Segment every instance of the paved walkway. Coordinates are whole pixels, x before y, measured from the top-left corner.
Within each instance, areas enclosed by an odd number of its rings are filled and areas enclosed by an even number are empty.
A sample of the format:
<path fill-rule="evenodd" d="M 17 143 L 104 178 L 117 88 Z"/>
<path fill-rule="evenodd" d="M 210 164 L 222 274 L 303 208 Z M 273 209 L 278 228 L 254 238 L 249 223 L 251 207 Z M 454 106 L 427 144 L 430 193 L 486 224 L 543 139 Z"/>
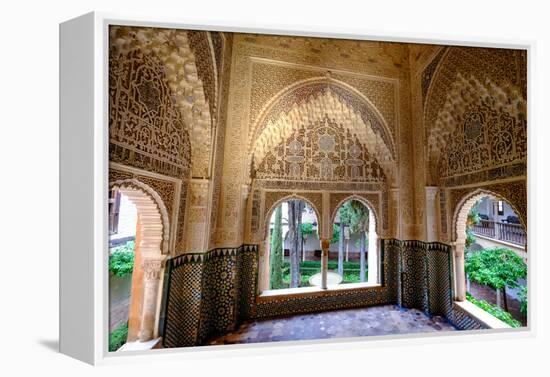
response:
<path fill-rule="evenodd" d="M 368 308 L 354 309 L 308 314 L 274 319 L 245 322 L 236 331 L 210 341 L 208 345 L 250 343 L 297 340 L 339 338 L 363 336 L 436 332 L 455 331 L 455 327 L 450 324 L 442 317 L 429 317 L 419 310 L 413 309 L 403 309 L 393 305 L 386 305 Z"/>

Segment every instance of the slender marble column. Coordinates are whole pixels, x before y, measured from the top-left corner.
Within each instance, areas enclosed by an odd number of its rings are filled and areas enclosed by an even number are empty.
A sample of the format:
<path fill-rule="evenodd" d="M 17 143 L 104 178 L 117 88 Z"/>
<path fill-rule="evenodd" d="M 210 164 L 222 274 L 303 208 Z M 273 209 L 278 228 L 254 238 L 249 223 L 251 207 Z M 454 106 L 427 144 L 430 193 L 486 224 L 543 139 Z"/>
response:
<path fill-rule="evenodd" d="M 321 269 L 321 278 L 322 276 L 321 283 L 321 288 L 323 289 L 327 289 L 327 278 L 328 264 L 328 260 L 330 241 L 329 239 L 322 239 L 322 248 Z"/>
<path fill-rule="evenodd" d="M 438 187 L 434 186 L 426 186 L 425 189 L 426 195 L 425 199 L 426 213 L 426 242 L 434 242 L 438 240 L 437 227 L 437 209 L 436 200 L 438 191 Z"/>
<path fill-rule="evenodd" d="M 143 296 L 141 318 L 141 328 L 139 334 L 139 340 L 143 342 L 153 339 L 154 333 L 155 319 L 158 299 L 160 276 L 164 259 L 143 259 L 141 266 L 144 274 L 143 289 Z"/>
<path fill-rule="evenodd" d="M 464 267 L 464 257 L 465 243 L 455 243 L 453 246 L 453 251 L 455 258 L 455 265 L 456 287 L 456 301 L 465 301 L 466 297 L 465 268 Z"/>
<path fill-rule="evenodd" d="M 378 266 L 377 243 L 376 226 L 373 212 L 369 210 L 369 218 L 368 241 L 368 283 L 374 284 L 378 283 Z"/>

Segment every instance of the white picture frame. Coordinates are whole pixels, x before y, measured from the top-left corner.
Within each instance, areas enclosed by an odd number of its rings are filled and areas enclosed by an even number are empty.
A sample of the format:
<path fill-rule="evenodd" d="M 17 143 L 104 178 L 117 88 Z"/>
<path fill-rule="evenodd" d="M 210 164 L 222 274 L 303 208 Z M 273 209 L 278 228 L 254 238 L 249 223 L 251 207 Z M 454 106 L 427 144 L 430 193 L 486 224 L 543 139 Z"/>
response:
<path fill-rule="evenodd" d="M 513 336 L 532 337 L 536 325 L 535 310 L 529 310 L 528 327 L 517 331 L 484 330 L 475 332 L 467 331 L 454 334 L 418 334 L 323 341 L 304 341 L 281 344 L 271 343 L 237 346 L 198 347 L 154 350 L 143 352 L 111 353 L 107 352 L 108 336 L 108 243 L 107 232 L 108 112 L 108 29 L 110 25 L 121 25 L 293 35 L 403 42 L 528 49 L 528 92 L 531 99 L 531 75 L 535 45 L 533 41 L 469 39 L 465 40 L 444 38 L 433 35 L 410 35 L 341 29 L 328 31 L 298 26 L 264 25 L 207 22 L 198 24 L 181 19 L 152 17 L 146 18 L 115 14 L 93 12 L 60 24 L 60 352 L 91 364 L 109 364 L 157 357 L 163 359 L 204 358 L 214 355 L 234 354 L 261 354 L 274 347 L 285 348 L 284 352 L 292 352 L 305 346 L 320 349 L 340 349 L 359 343 L 363 346 L 370 347 L 409 341 L 412 337 L 419 343 L 474 340 L 480 338 L 505 339 Z M 536 250 L 531 249 L 528 262 L 529 274 L 528 278 L 529 298 L 534 297 L 532 282 L 536 279 L 534 265 L 537 259 Z M 532 207 L 534 191 L 529 179 L 534 174 L 532 162 L 528 158 L 528 213 L 530 223 L 534 218 Z M 528 114 L 528 142 L 529 154 L 533 154 L 532 102 L 530 100 Z M 531 240 L 532 227 L 527 232 Z M 77 270 L 71 266 L 82 266 Z M 529 300 L 531 307 L 536 304 Z"/>

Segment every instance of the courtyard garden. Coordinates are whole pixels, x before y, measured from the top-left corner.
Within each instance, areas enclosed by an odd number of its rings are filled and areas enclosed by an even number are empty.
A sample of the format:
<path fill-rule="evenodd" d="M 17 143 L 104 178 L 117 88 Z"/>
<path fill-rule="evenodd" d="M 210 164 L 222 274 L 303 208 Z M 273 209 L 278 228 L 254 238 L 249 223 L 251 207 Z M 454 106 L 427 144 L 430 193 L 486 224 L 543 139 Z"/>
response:
<path fill-rule="evenodd" d="M 300 276 L 300 282 L 299 287 L 305 287 L 310 286 L 309 281 L 310 277 L 321 272 L 321 261 L 302 261 L 299 266 Z M 343 278 L 342 283 L 360 283 L 360 262 L 350 261 L 348 262 L 343 262 Z M 290 263 L 286 260 L 282 265 L 282 280 L 283 284 L 281 288 L 286 288 L 290 287 Z M 328 271 L 338 272 L 338 261 L 328 261 Z"/>
<path fill-rule="evenodd" d="M 134 266 L 134 252 L 135 244 L 133 240 L 110 249 L 109 259 L 110 291 L 110 322 L 109 345 L 109 351 L 112 352 L 117 350 L 126 343 L 128 334 L 128 316 L 132 274 Z"/>
<path fill-rule="evenodd" d="M 498 247 L 484 248 L 480 250 L 471 250 L 471 246 L 476 242 L 476 237 L 472 230 L 474 226 L 480 222 L 477 202 L 469 212 L 467 221 L 466 234 L 466 245 L 465 268 L 468 284 L 467 300 L 504 322 L 513 327 L 520 327 L 526 324 L 527 310 L 528 306 L 527 297 L 527 287 L 519 283 L 527 280 L 527 266 L 523 259 L 512 250 L 505 247 Z M 509 297 L 511 289 L 517 293 L 514 298 Z"/>

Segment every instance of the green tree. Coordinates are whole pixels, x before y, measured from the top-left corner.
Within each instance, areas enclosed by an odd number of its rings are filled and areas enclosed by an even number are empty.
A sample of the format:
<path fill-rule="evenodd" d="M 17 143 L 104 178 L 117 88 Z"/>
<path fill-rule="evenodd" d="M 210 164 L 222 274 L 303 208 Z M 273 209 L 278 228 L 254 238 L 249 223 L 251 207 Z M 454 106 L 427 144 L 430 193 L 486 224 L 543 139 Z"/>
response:
<path fill-rule="evenodd" d="M 340 238 L 340 234 L 339 227 L 335 224 L 333 224 L 333 232 L 332 237 L 330 242 L 331 244 L 334 243 L 338 242 Z"/>
<path fill-rule="evenodd" d="M 339 211 L 339 215 L 341 216 L 341 221 L 349 225 L 351 233 L 359 233 L 360 261 L 360 281 L 363 282 L 366 280 L 366 249 L 367 245 L 366 243 L 367 233 L 369 226 L 369 211 L 367 207 L 360 202 L 355 200 L 349 200 L 343 204 Z"/>
<path fill-rule="evenodd" d="M 469 253 L 466 258 L 465 263 L 465 270 L 471 280 L 481 284 L 489 286 L 497 290 L 501 290 L 503 294 L 504 310 L 508 311 L 508 306 L 506 296 L 506 287 L 514 288 L 518 287 L 518 279 L 524 279 L 527 275 L 527 267 L 523 259 L 511 250 L 504 248 L 491 248 Z"/>
<path fill-rule="evenodd" d="M 472 207 L 469 212 L 467 217 L 466 224 L 466 236 L 465 247 L 466 251 L 469 251 L 470 246 L 476 242 L 476 238 L 473 231 L 473 227 L 479 223 L 481 219 L 478 212 L 478 206 L 481 201 L 477 201 Z"/>
<path fill-rule="evenodd" d="M 302 214 L 305 208 L 305 201 L 295 199 L 288 201 L 288 225 L 289 227 L 288 236 L 290 243 L 289 247 L 290 253 L 290 269 L 291 275 L 290 286 L 291 288 L 298 287 L 300 283 L 300 273 L 299 266 L 301 258 L 302 236 L 301 232 Z"/>
<path fill-rule="evenodd" d="M 520 312 L 525 315 L 527 315 L 528 305 L 528 295 L 527 286 L 522 286 L 519 291 L 518 295 L 520 300 Z"/>
<path fill-rule="evenodd" d="M 306 252 L 305 248 L 305 244 L 307 240 L 307 239 L 310 235 L 314 234 L 314 231 L 313 224 L 308 222 L 307 223 L 303 223 L 301 224 L 302 244 L 302 261 L 305 261 L 305 252 Z"/>
<path fill-rule="evenodd" d="M 344 266 L 343 268 L 344 260 L 344 244 L 345 240 L 344 233 L 345 226 L 349 224 L 351 220 L 351 201 L 347 201 L 340 207 L 338 211 L 339 221 L 338 234 L 343 236 L 338 238 L 339 243 L 338 248 L 338 275 L 339 273 L 342 277 L 344 273 Z"/>
<path fill-rule="evenodd" d="M 282 271 L 282 254 L 283 250 L 282 229 L 282 205 L 279 205 L 275 211 L 275 216 L 274 227 L 271 235 L 270 256 L 270 289 L 277 289 L 282 288 L 283 284 Z"/>

